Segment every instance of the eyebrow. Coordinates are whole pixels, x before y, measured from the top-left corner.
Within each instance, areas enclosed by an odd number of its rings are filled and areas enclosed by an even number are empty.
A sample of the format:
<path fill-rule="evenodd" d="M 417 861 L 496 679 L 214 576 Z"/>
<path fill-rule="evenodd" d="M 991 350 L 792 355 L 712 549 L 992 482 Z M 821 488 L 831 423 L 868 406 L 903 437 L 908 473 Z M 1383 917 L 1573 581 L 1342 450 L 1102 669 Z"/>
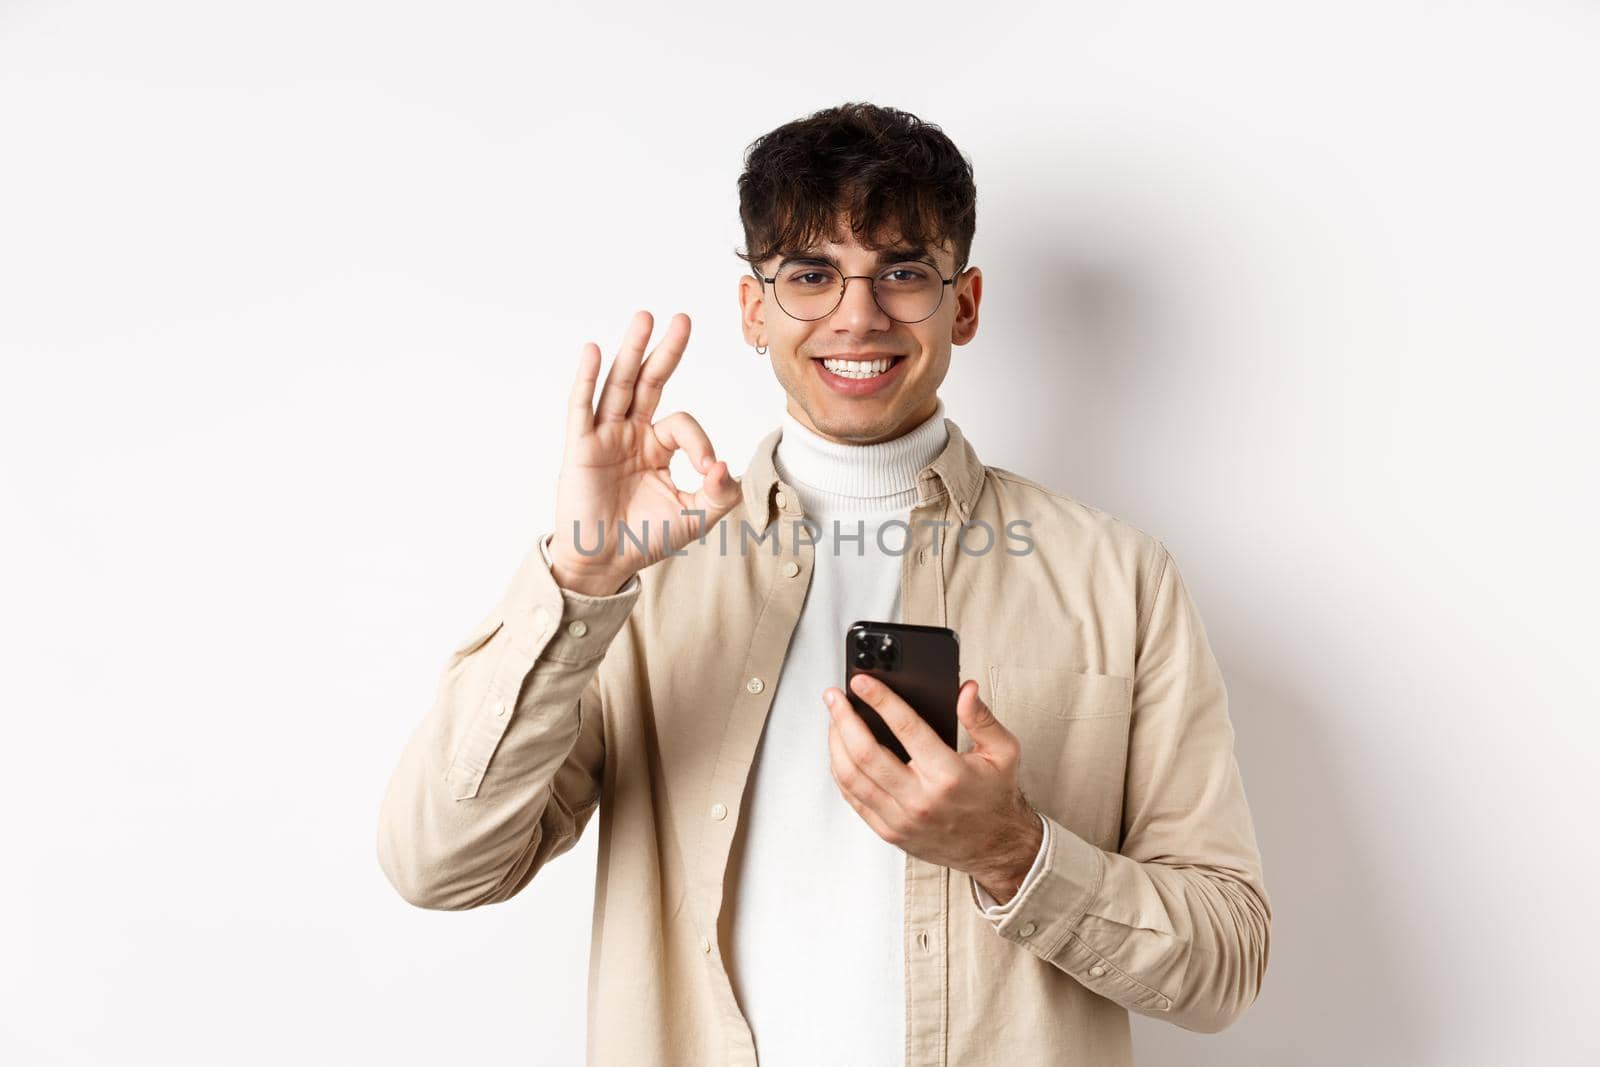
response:
<path fill-rule="evenodd" d="M 924 261 L 937 269 L 938 265 L 934 262 L 926 247 L 903 247 L 879 252 L 874 259 L 874 265 L 880 266 L 886 263 L 912 261 Z M 842 268 L 836 257 L 810 250 L 785 253 L 774 269 L 779 269 L 788 264 L 797 262 L 806 263 L 823 263 L 834 267 L 842 272 Z"/>

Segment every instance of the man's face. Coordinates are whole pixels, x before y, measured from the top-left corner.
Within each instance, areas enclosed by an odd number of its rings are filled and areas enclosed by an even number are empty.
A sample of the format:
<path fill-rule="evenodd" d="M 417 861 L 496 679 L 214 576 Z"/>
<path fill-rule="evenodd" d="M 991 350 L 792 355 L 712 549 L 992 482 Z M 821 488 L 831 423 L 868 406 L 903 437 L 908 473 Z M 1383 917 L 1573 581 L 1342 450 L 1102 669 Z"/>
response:
<path fill-rule="evenodd" d="M 976 332 L 982 273 L 970 266 L 944 291 L 934 314 L 914 323 L 896 321 L 877 305 L 866 277 L 848 280 L 841 303 L 830 315 L 810 321 L 797 320 L 778 305 L 773 285 L 745 275 L 740 283 L 743 328 L 748 344 L 766 345 L 773 370 L 788 396 L 787 410 L 799 422 L 825 438 L 843 443 L 866 444 L 897 438 L 931 416 L 937 405 L 937 390 L 948 369 L 952 344 L 966 344 Z M 765 278 L 812 262 L 833 267 L 838 274 L 882 277 L 897 263 L 912 259 L 934 267 L 940 278 L 951 277 L 955 260 L 948 244 L 922 251 L 895 245 L 877 253 L 867 249 L 844 227 L 847 243 L 828 242 L 757 264 Z M 891 359 L 888 370 L 869 377 L 872 359 Z"/>

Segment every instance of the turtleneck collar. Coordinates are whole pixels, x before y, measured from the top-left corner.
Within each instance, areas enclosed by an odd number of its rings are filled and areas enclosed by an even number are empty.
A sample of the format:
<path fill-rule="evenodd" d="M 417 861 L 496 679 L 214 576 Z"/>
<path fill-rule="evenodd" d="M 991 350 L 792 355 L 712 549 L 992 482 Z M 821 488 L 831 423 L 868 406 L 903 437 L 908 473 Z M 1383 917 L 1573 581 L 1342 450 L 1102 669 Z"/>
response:
<path fill-rule="evenodd" d="M 807 515 L 888 512 L 910 509 L 917 501 L 917 474 L 940 454 L 948 443 L 944 401 L 939 397 L 935 412 L 925 421 L 897 438 L 864 446 L 830 441 L 804 426 L 785 409 L 782 420 L 781 436 L 772 456 L 778 476 L 794 488 Z"/>

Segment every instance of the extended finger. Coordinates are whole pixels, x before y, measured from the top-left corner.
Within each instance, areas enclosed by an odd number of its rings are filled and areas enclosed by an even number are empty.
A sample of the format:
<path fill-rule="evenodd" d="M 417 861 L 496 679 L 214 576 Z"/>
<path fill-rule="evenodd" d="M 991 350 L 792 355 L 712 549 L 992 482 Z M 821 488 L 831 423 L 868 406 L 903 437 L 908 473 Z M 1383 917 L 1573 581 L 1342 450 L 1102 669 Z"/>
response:
<path fill-rule="evenodd" d="M 903 838 L 884 822 L 882 818 L 861 801 L 849 793 L 841 790 L 841 795 L 846 802 L 878 836 L 888 843 L 900 848 Z"/>
<path fill-rule="evenodd" d="M 828 704 L 832 728 L 837 730 L 853 765 L 894 798 L 898 807 L 898 798 L 919 787 L 914 775 L 891 750 L 881 744 L 841 691 L 830 686 Z"/>
<path fill-rule="evenodd" d="M 858 673 L 850 679 L 851 690 L 876 711 L 907 750 L 912 762 L 905 766 L 927 777 L 940 773 L 953 774 L 958 770 L 956 754 L 918 713 L 886 684 L 867 673 Z"/>
<path fill-rule="evenodd" d="M 650 336 L 653 320 L 648 311 L 641 310 L 635 313 L 624 336 L 621 346 L 608 371 L 596 415 L 596 422 L 624 418 L 632 402 L 635 383 L 643 356 L 645 346 Z"/>
<path fill-rule="evenodd" d="M 575 378 L 569 394 L 569 408 L 567 420 L 567 439 L 569 444 L 579 437 L 591 431 L 593 427 L 593 412 L 594 396 L 601 359 L 600 351 L 597 345 L 590 343 L 585 345 L 580 354 Z"/>
<path fill-rule="evenodd" d="M 845 745 L 836 723 L 830 723 L 828 737 L 831 773 L 841 793 L 881 836 L 898 835 L 894 825 L 904 819 L 905 814 L 898 802 L 857 765 Z"/>
<path fill-rule="evenodd" d="M 628 413 L 629 417 L 641 417 L 647 420 L 654 414 L 665 383 L 677 366 L 685 349 L 690 330 L 690 321 L 687 315 L 678 312 L 671 319 L 666 333 L 642 365 Z"/>

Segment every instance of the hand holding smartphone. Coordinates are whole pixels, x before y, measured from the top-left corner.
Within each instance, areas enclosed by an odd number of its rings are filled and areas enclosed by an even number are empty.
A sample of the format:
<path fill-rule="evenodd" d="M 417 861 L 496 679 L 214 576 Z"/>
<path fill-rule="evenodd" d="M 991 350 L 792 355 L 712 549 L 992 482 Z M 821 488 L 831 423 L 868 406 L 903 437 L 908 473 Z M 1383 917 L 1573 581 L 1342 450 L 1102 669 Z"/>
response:
<path fill-rule="evenodd" d="M 877 712 L 854 692 L 849 683 L 856 674 L 866 673 L 886 684 L 927 722 L 953 751 L 957 746 L 957 700 L 959 689 L 959 643 L 957 634 L 950 628 L 905 623 L 856 621 L 848 629 L 845 642 L 846 670 L 845 692 L 856 712 L 862 717 L 878 741 L 895 753 L 903 763 L 910 763 L 910 754 Z"/>

